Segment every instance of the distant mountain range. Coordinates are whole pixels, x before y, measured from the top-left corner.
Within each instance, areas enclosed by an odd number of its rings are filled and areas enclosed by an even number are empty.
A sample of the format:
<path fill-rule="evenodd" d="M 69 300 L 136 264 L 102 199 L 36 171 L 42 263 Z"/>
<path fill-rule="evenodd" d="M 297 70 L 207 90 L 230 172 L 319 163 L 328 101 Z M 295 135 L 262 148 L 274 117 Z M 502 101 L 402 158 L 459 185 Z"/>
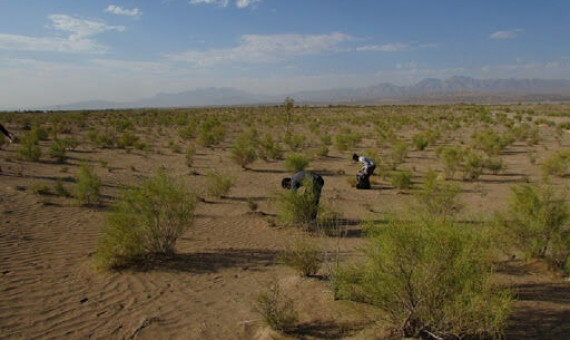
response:
<path fill-rule="evenodd" d="M 520 79 L 477 79 L 460 76 L 455 76 L 444 80 L 432 78 L 428 78 L 410 86 L 399 86 L 389 83 L 383 83 L 372 86 L 357 88 L 343 88 L 314 91 L 305 91 L 275 96 L 249 93 L 232 88 L 206 88 L 176 93 L 160 93 L 150 98 L 132 102 L 124 102 L 90 101 L 45 108 L 51 110 L 119 109 L 124 108 L 149 108 L 258 105 L 266 105 L 279 104 L 288 96 L 294 99 L 297 104 L 319 105 L 334 104 L 366 105 L 375 104 L 402 104 L 406 103 L 419 104 L 465 102 L 488 103 L 527 101 L 570 101 L 570 80 Z"/>

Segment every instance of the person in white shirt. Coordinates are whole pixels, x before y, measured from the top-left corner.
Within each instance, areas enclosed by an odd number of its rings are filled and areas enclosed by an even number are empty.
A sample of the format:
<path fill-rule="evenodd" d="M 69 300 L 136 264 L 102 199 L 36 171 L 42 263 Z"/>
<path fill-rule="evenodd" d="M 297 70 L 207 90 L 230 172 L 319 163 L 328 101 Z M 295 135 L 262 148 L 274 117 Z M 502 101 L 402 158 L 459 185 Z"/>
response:
<path fill-rule="evenodd" d="M 353 154 L 353 161 L 362 163 L 363 167 L 359 171 L 356 176 L 357 181 L 356 188 L 361 189 L 370 189 L 370 183 L 369 178 L 374 172 L 376 166 L 373 160 L 367 157 L 356 155 L 358 154 Z"/>

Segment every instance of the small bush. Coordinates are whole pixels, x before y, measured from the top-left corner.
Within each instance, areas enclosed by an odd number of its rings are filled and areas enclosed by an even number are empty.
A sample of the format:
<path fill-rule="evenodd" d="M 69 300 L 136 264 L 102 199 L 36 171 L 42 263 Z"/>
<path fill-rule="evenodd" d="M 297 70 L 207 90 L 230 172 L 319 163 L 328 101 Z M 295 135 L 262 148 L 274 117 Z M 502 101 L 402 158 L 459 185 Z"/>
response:
<path fill-rule="evenodd" d="M 71 197 L 71 195 L 68 190 L 64 187 L 63 182 L 61 179 L 57 179 L 54 186 L 54 190 L 57 196 L 69 198 L 67 197 Z"/>
<path fill-rule="evenodd" d="M 17 152 L 20 159 L 34 162 L 38 162 L 41 156 L 41 150 L 39 144 L 39 142 L 37 138 L 31 135 L 27 135 L 22 139 L 20 147 Z"/>
<path fill-rule="evenodd" d="M 65 163 L 67 159 L 66 152 L 66 145 L 64 141 L 62 140 L 56 139 L 50 146 L 49 153 L 50 157 L 55 158 L 56 162 L 60 164 L 61 164 Z"/>
<path fill-rule="evenodd" d="M 234 161 L 243 168 L 246 169 L 248 165 L 255 161 L 257 158 L 256 148 L 258 144 L 257 136 L 257 132 L 253 129 L 253 133 L 251 132 L 243 134 L 238 138 L 231 148 L 231 155 Z"/>
<path fill-rule="evenodd" d="M 392 159 L 393 165 L 397 165 L 403 163 L 406 157 L 407 157 L 408 151 L 407 145 L 405 141 L 399 141 L 394 144 L 390 155 L 391 159 Z"/>
<path fill-rule="evenodd" d="M 280 254 L 279 259 L 281 261 L 288 266 L 298 271 L 301 275 L 306 277 L 315 275 L 318 271 L 322 263 L 321 252 L 319 247 L 315 242 L 308 239 L 299 238 L 287 245 L 286 249 Z"/>
<path fill-rule="evenodd" d="M 292 190 L 286 190 L 279 193 L 276 199 L 277 211 L 278 219 L 281 224 L 288 226 L 298 226 L 307 227 L 314 222 L 314 218 L 318 213 L 320 209 L 315 204 L 315 198 L 313 189 L 313 185 L 311 181 L 304 181 L 303 186 L 296 192 Z"/>
<path fill-rule="evenodd" d="M 495 157 L 491 157 L 487 158 L 484 162 L 484 167 L 489 170 L 492 174 L 496 175 L 498 174 L 506 168 L 502 157 L 496 156 Z"/>
<path fill-rule="evenodd" d="M 191 146 L 190 146 L 186 148 L 185 157 L 185 162 L 188 167 L 192 167 L 194 159 L 195 152 L 195 148 Z"/>
<path fill-rule="evenodd" d="M 329 148 L 326 146 L 322 146 L 318 148 L 316 152 L 316 155 L 320 157 L 327 157 L 329 153 Z"/>
<path fill-rule="evenodd" d="M 462 165 L 463 179 L 469 181 L 477 181 L 483 172 L 484 162 L 483 156 L 480 154 L 471 150 L 467 150 L 464 154 L 464 161 Z"/>
<path fill-rule="evenodd" d="M 118 138 L 117 143 L 117 147 L 122 149 L 131 148 L 136 145 L 139 141 L 139 137 L 133 134 L 128 132 L 125 132 Z"/>
<path fill-rule="evenodd" d="M 140 260 L 144 255 L 155 254 L 167 254 L 174 253 L 177 239 L 193 225 L 194 217 L 193 212 L 197 201 L 195 196 L 186 190 L 184 186 L 176 183 L 160 171 L 157 176 L 144 183 L 139 187 L 126 190 L 119 201 L 115 204 L 113 212 L 106 216 L 106 224 L 102 227 L 96 257 L 97 264 L 102 268 L 109 269 L 118 268 L 131 264 L 136 260 Z"/>
<path fill-rule="evenodd" d="M 450 146 L 436 149 L 436 155 L 443 161 L 444 167 L 444 172 L 447 179 L 452 179 L 457 171 L 461 168 L 461 164 L 463 159 L 463 151 L 460 146 Z"/>
<path fill-rule="evenodd" d="M 546 158 L 542 165 L 542 170 L 545 175 L 554 175 L 562 177 L 567 176 L 570 165 L 570 149 L 563 149 L 565 150 L 560 150 Z"/>
<path fill-rule="evenodd" d="M 429 144 L 428 140 L 426 139 L 425 134 L 421 133 L 417 134 L 415 134 L 412 138 L 412 144 L 416 150 L 424 150 Z"/>
<path fill-rule="evenodd" d="M 430 171 L 424 176 L 424 181 L 419 191 L 415 196 L 417 203 L 426 210 L 427 215 L 434 217 L 443 217 L 444 220 L 449 216 L 456 214 L 462 207 L 460 203 L 457 201 L 457 197 L 461 191 L 461 188 L 456 184 L 448 182 L 434 171 Z"/>
<path fill-rule="evenodd" d="M 209 146 L 216 145 L 222 142 L 225 137 L 226 133 L 226 129 L 216 117 L 209 117 L 201 124 L 198 130 L 198 143 L 203 146 Z"/>
<path fill-rule="evenodd" d="M 76 197 L 80 204 L 85 205 L 95 205 L 100 203 L 100 190 L 101 182 L 98 176 L 94 172 L 91 166 L 86 163 L 81 163 L 78 174 L 76 178 Z"/>
<path fill-rule="evenodd" d="M 499 214 L 498 218 L 500 223 L 512 237 L 515 242 L 529 257 L 546 258 L 563 267 L 570 253 L 570 231 L 567 226 L 570 219 L 570 212 L 566 192 L 558 192 L 551 186 L 539 187 L 531 185 L 521 185 L 512 189 L 512 193 L 507 214 Z"/>
<path fill-rule="evenodd" d="M 469 229 L 455 225 L 449 221 L 415 218 L 404 221 L 391 220 L 387 225 L 371 227 L 368 246 L 365 251 L 366 262 L 346 270 L 341 269 L 333 276 L 336 298 L 347 298 L 371 304 L 382 310 L 392 323 L 395 332 L 406 338 L 429 338 L 444 339 L 474 337 L 488 337 L 499 338 L 506 323 L 512 299 L 509 291 L 495 287 L 491 282 L 492 268 L 492 259 L 489 255 L 489 239 Z"/>
<path fill-rule="evenodd" d="M 393 172 L 390 177 L 392 185 L 396 188 L 402 190 L 406 189 L 410 189 L 412 186 L 412 172 L 407 169 L 403 169 L 405 170 L 397 171 Z"/>
<path fill-rule="evenodd" d="M 298 320 L 298 314 L 295 308 L 293 300 L 284 296 L 277 282 L 272 282 L 267 290 L 263 292 L 257 297 L 254 309 L 263 319 L 264 322 L 270 327 L 275 330 L 285 332 L 293 330 Z"/>
<path fill-rule="evenodd" d="M 280 147 L 279 143 L 275 142 L 271 134 L 266 134 L 264 138 L 260 142 L 261 153 L 263 158 L 277 160 L 283 158 L 283 152 Z"/>
<path fill-rule="evenodd" d="M 223 197 L 228 194 L 230 190 L 234 183 L 232 177 L 218 172 L 211 171 L 206 174 L 207 186 L 207 192 L 210 196 L 219 197 Z"/>
<path fill-rule="evenodd" d="M 293 172 L 296 172 L 304 170 L 308 166 L 309 162 L 305 156 L 301 154 L 291 154 L 286 157 L 285 162 L 285 166 L 286 170 Z"/>

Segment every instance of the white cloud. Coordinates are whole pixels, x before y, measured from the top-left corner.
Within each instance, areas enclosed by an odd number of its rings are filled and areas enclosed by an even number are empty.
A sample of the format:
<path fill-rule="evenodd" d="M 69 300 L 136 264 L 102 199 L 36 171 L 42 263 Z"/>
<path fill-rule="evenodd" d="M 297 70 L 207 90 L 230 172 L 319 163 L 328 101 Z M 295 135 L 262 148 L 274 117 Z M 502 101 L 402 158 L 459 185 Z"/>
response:
<path fill-rule="evenodd" d="M 192 4 L 209 4 L 216 5 L 222 7 L 227 7 L 229 3 L 229 0 L 189 0 L 189 3 Z"/>
<path fill-rule="evenodd" d="M 494 32 L 488 37 L 491 39 L 501 40 L 512 39 L 516 38 L 520 32 L 521 33 L 524 30 L 520 29 L 515 29 L 513 30 L 503 30 Z"/>
<path fill-rule="evenodd" d="M 167 72 L 171 70 L 171 65 L 166 63 L 157 62 L 137 61 L 118 60 L 112 59 L 94 59 L 90 61 L 92 64 L 103 67 L 108 70 L 114 71 L 136 73 L 162 73 Z"/>
<path fill-rule="evenodd" d="M 142 11 L 140 9 L 136 8 L 129 9 L 125 9 L 119 6 L 113 5 L 109 5 L 105 10 L 105 12 L 113 14 L 120 15 L 135 17 L 142 15 Z"/>
<path fill-rule="evenodd" d="M 341 51 L 340 45 L 345 42 L 354 39 L 350 36 L 342 33 L 336 33 L 317 35 L 284 34 L 272 35 L 243 35 L 237 47 L 225 49 L 215 49 L 204 51 L 189 51 L 177 54 L 172 54 L 167 56 L 170 60 L 191 63 L 199 66 L 208 66 L 225 62 L 252 63 L 264 63 L 275 62 L 298 56 L 309 55 L 316 55 L 326 53 Z"/>
<path fill-rule="evenodd" d="M 97 43 L 88 37 L 96 35 L 106 31 L 124 31 L 124 26 L 110 26 L 102 22 L 75 18 L 67 15 L 55 14 L 47 16 L 51 21 L 50 27 L 56 30 L 68 33 L 68 37 L 64 38 L 60 37 L 34 37 L 21 35 L 5 34 L 0 34 L 0 50 L 40 51 L 78 53 L 104 53 L 109 49 L 106 47 Z"/>
<path fill-rule="evenodd" d="M 249 6 L 255 7 L 256 5 L 262 1 L 263 0 L 237 0 L 236 3 L 236 7 L 241 8 L 245 8 Z"/>
<path fill-rule="evenodd" d="M 387 43 L 389 44 L 379 45 L 370 45 L 358 47 L 355 49 L 358 51 L 369 51 L 390 52 L 398 52 L 408 50 L 410 49 L 410 46 L 406 44 L 398 43 Z"/>

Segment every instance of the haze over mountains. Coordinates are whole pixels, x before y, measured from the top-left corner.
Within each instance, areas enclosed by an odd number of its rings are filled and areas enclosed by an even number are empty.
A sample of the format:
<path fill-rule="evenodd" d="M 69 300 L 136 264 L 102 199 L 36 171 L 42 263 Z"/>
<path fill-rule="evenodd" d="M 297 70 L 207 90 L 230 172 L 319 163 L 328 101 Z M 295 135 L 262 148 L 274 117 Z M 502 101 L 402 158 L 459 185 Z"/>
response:
<path fill-rule="evenodd" d="M 355 105 L 378 104 L 401 104 L 408 103 L 419 104 L 465 102 L 489 103 L 523 101 L 559 101 L 570 100 L 570 80 L 522 79 L 477 79 L 461 76 L 455 76 L 444 80 L 432 78 L 427 78 L 417 83 L 407 86 L 399 86 L 389 83 L 383 83 L 372 86 L 357 88 L 343 88 L 314 91 L 304 91 L 276 96 L 250 93 L 232 88 L 216 88 L 212 87 L 177 93 L 160 93 L 150 98 L 129 102 L 88 101 L 46 108 L 50 110 L 113 109 L 126 108 L 144 108 L 221 106 L 242 105 L 260 105 L 281 104 L 286 96 L 294 98 L 297 104 L 319 105 L 328 104 L 350 104 Z"/>

